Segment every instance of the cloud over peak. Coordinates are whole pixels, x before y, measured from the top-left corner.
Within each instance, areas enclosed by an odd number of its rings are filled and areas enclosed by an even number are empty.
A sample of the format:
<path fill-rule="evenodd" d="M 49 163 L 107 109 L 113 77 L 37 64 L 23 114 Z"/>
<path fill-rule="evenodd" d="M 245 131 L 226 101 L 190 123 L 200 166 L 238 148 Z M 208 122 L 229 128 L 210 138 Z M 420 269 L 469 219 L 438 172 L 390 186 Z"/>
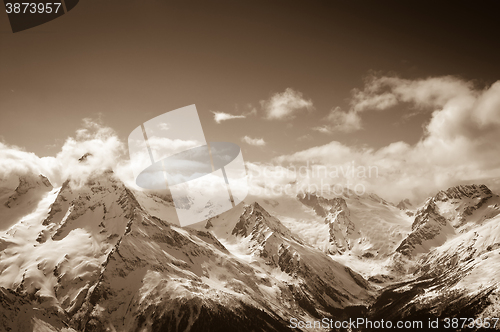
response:
<path fill-rule="evenodd" d="M 14 175 L 22 175 L 27 173 L 42 174 L 48 177 L 53 185 L 61 185 L 66 179 L 71 179 L 73 185 L 80 185 L 86 181 L 90 175 L 110 169 L 115 170 L 123 169 L 122 165 L 125 154 L 125 146 L 116 134 L 114 130 L 90 119 L 85 118 L 83 122 L 83 127 L 77 130 L 75 137 L 68 137 L 61 149 L 55 157 L 46 157 L 40 158 L 33 153 L 25 152 L 21 148 L 0 143 L 0 179 Z M 88 155 L 84 162 L 79 161 L 84 155 Z"/>

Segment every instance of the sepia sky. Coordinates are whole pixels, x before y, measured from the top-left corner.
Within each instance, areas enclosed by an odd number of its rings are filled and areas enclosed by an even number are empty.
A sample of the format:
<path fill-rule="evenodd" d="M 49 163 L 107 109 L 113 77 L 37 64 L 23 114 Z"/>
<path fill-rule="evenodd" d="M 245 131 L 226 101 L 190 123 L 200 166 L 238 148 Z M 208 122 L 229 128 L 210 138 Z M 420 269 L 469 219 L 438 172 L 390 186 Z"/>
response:
<path fill-rule="evenodd" d="M 118 139 L 124 142 L 134 128 L 157 115 L 191 104 L 196 104 L 207 140 L 236 142 L 242 147 L 245 160 L 253 163 L 318 161 L 325 163 L 346 162 L 350 160 L 399 168 L 400 178 L 386 177 L 383 181 L 399 181 L 398 189 L 416 182 L 424 176 L 417 172 L 401 169 L 403 160 L 441 178 L 429 177 L 423 182 L 444 184 L 475 178 L 496 177 L 500 161 L 497 140 L 500 122 L 497 81 L 500 77 L 500 29 L 492 1 L 442 3 L 390 1 L 140 1 L 86 0 L 80 2 L 71 12 L 49 23 L 15 34 L 11 32 L 6 14 L 0 14 L 0 142 L 43 156 L 56 156 L 70 137 L 81 128 L 83 119 L 90 119 L 115 131 Z M 413 184 L 416 197 L 422 192 Z M 459 152 L 470 154 L 457 158 Z"/>

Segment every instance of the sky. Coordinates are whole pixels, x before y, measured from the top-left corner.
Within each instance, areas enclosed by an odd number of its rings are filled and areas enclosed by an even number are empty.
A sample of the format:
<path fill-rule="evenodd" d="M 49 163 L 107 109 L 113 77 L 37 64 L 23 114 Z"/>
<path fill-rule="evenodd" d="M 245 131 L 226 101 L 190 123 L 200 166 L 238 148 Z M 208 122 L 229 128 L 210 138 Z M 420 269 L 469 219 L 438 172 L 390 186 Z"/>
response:
<path fill-rule="evenodd" d="M 310 160 L 322 165 L 346 165 L 377 166 L 380 174 L 376 179 L 354 179 L 371 190 L 391 200 L 405 197 L 420 200 L 439 188 L 478 179 L 493 184 L 499 176 L 499 96 L 500 47 L 497 41 L 500 33 L 493 1 L 437 3 L 433 2 L 371 1 L 145 1 L 83 0 L 70 12 L 46 24 L 13 34 L 5 14 L 0 14 L 0 138 L 5 159 L 16 151 L 33 153 L 38 157 L 51 157 L 61 161 L 71 145 L 75 154 L 82 152 L 70 144 L 83 144 L 89 150 L 88 141 L 103 139 L 102 146 L 126 152 L 127 137 L 133 129 L 155 116 L 192 104 L 196 105 L 207 140 L 239 143 L 250 169 L 303 164 Z M 289 180 L 276 175 L 272 180 L 281 185 Z M 45 158 L 44 167 L 56 161 Z M 110 159 L 114 153 L 101 156 Z"/>

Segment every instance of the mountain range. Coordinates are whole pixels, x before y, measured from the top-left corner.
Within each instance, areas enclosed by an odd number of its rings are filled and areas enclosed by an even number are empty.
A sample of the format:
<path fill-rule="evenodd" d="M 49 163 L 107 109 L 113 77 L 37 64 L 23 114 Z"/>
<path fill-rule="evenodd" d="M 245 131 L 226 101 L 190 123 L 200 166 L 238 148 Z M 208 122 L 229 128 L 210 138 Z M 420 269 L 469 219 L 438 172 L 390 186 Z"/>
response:
<path fill-rule="evenodd" d="M 462 185 L 441 191 L 417 207 L 405 199 L 396 205 L 373 194 L 358 195 L 348 190 L 337 196 L 327 196 L 320 193 L 302 193 L 295 197 L 287 196 L 268 198 L 250 197 L 229 211 L 193 226 L 181 228 L 178 223 L 174 205 L 168 192 L 136 190 L 128 187 L 111 171 L 92 174 L 85 183 L 77 186 L 69 178 L 62 186 L 54 188 L 47 178 L 38 174 L 12 176 L 0 183 L 0 330 L 7 331 L 266 331 L 317 330 L 309 327 L 291 328 L 290 321 L 317 321 L 324 318 L 338 320 L 361 317 L 373 319 L 408 320 L 461 317 L 500 317 L 500 197 L 483 185 Z M 368 330 L 361 326 L 350 330 Z"/>

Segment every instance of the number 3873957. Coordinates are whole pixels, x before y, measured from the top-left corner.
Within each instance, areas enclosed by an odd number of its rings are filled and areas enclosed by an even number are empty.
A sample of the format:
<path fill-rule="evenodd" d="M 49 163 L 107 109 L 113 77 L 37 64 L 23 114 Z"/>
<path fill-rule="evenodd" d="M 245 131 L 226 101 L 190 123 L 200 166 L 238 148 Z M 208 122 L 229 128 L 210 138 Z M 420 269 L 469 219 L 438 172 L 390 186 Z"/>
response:
<path fill-rule="evenodd" d="M 30 13 L 33 14 L 38 13 L 40 14 L 45 13 L 49 14 L 50 13 L 58 13 L 62 3 L 58 3 L 6 3 L 6 12 L 9 14 L 13 13 L 18 14 L 26 14 Z"/>

